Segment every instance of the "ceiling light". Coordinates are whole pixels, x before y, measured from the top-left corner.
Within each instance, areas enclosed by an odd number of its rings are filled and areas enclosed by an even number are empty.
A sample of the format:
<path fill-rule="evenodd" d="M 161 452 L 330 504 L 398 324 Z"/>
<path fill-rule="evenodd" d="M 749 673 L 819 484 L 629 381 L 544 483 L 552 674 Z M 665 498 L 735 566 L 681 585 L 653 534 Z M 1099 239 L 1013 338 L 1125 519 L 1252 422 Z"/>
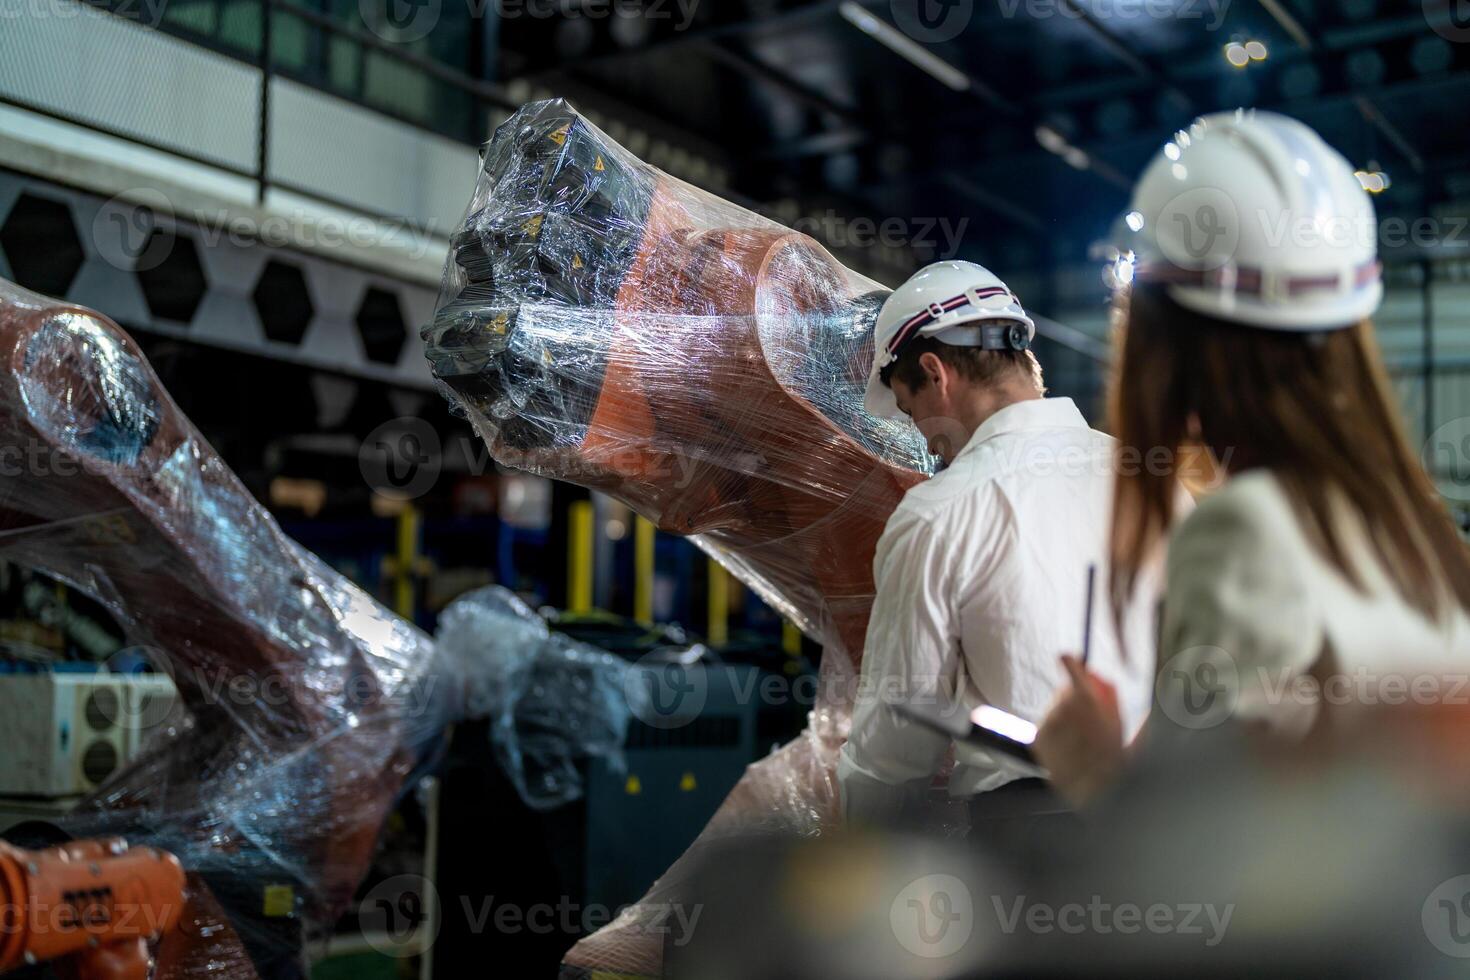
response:
<path fill-rule="evenodd" d="M 1245 43 L 1244 49 L 1250 59 L 1256 61 L 1263 61 L 1267 59 L 1268 55 L 1268 51 L 1264 43 L 1258 40 L 1252 40 Z"/>
<path fill-rule="evenodd" d="M 851 0 L 847 0 L 839 5 L 839 11 L 844 19 L 885 46 L 955 91 L 968 91 L 971 86 L 970 78 L 964 72 L 935 55 L 927 49 Z"/>
<path fill-rule="evenodd" d="M 1084 150 L 1071 144 L 1069 140 L 1056 129 L 1048 124 L 1037 125 L 1034 134 L 1039 144 L 1048 151 L 1060 157 L 1070 166 L 1079 170 L 1086 170 L 1092 167 L 1092 160 Z"/>
<path fill-rule="evenodd" d="M 1035 133 L 1036 138 L 1041 146 L 1050 152 L 1058 154 L 1064 153 L 1068 145 L 1066 139 L 1054 129 L 1049 126 L 1041 125 L 1036 128 Z"/>
<path fill-rule="evenodd" d="M 1114 290 L 1126 288 L 1133 282 L 1135 273 L 1135 254 L 1131 250 L 1118 254 L 1105 264 L 1103 272 L 1103 281 L 1109 289 Z"/>
<path fill-rule="evenodd" d="M 1371 194 L 1379 194 L 1391 187 L 1391 180 L 1385 172 L 1376 170 L 1360 170 L 1355 172 L 1355 176 L 1363 188 Z"/>
<path fill-rule="evenodd" d="M 1251 59 L 1244 45 L 1237 42 L 1231 42 L 1225 46 L 1224 51 L 1225 57 L 1230 64 L 1237 68 L 1244 68 Z"/>

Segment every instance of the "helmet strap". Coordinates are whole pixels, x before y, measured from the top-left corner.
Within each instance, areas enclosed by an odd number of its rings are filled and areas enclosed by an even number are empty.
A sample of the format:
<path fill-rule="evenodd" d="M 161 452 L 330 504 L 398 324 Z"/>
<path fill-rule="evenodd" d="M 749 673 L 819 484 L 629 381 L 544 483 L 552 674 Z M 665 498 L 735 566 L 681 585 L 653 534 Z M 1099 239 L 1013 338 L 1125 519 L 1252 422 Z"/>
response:
<path fill-rule="evenodd" d="M 938 341 L 954 346 L 978 348 L 985 350 L 999 350 L 1022 351 L 1030 349 L 1031 331 L 1023 322 L 1011 320 L 995 319 L 956 325 L 933 335 Z"/>

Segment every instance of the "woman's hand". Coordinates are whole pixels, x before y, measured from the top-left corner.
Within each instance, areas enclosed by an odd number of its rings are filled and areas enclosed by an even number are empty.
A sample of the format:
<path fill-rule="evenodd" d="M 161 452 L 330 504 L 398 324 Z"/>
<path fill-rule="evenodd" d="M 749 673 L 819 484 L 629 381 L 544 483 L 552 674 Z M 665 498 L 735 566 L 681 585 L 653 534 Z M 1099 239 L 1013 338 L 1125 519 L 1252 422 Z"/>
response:
<path fill-rule="evenodd" d="M 1115 688 L 1108 681 L 1089 673 L 1076 657 L 1063 654 L 1061 661 L 1072 681 L 1059 694 L 1039 729 L 1035 742 L 1035 751 L 1039 762 L 1049 770 L 1052 783 L 1059 793 L 1075 806 L 1080 807 L 1094 799 L 1113 782 L 1124 762 L 1123 730 Z"/>

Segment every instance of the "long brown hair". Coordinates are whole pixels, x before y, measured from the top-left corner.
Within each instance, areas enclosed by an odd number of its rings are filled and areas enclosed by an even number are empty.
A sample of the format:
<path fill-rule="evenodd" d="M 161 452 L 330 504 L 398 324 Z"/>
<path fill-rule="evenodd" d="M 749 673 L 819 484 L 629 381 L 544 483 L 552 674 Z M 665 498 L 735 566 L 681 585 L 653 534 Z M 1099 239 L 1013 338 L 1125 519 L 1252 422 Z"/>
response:
<path fill-rule="evenodd" d="M 1435 619 L 1453 604 L 1470 610 L 1470 556 L 1435 488 L 1409 446 L 1369 321 L 1339 330 L 1308 334 L 1252 329 L 1189 311 L 1171 300 L 1158 284 L 1135 283 L 1120 307 L 1121 351 L 1109 390 L 1110 423 L 1121 449 L 1134 457 L 1161 446 L 1176 459 L 1197 440 L 1222 462 L 1228 475 L 1263 467 L 1280 479 L 1309 539 L 1324 557 L 1358 588 L 1363 580 L 1347 554 L 1334 513 L 1342 501 L 1361 519 L 1378 558 L 1406 604 Z M 1119 617 L 1148 559 L 1171 527 L 1177 491 L 1174 474 L 1158 467 L 1118 467 L 1111 541 L 1113 606 Z"/>

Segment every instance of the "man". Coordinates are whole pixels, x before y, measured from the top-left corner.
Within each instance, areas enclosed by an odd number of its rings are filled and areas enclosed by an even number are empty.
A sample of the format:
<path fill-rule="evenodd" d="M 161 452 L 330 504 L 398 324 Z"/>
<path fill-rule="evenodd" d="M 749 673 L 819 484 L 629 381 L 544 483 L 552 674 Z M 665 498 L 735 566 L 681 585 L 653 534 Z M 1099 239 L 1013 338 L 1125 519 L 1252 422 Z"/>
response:
<path fill-rule="evenodd" d="M 897 717 L 889 706 L 893 700 L 924 700 L 971 709 L 985 703 L 1037 722 L 1065 680 L 1057 654 L 1081 649 L 1090 564 L 1096 565 L 1098 595 L 1106 595 L 1104 549 L 1111 512 L 1113 439 L 1090 428 L 1070 398 L 1045 399 L 1040 366 L 1029 348 L 1036 328 L 1018 300 L 998 277 L 973 262 L 947 261 L 923 268 L 889 297 L 875 324 L 875 354 L 864 403 L 877 416 L 907 415 L 945 466 L 933 478 L 911 489 L 889 520 L 874 558 L 876 594 L 865 644 L 862 683 L 837 773 L 848 821 L 877 825 L 894 823 L 939 773 L 952 744 L 943 736 Z M 1153 677 L 1153 651 L 1148 616 L 1128 616 L 1128 657 L 1124 657 L 1111 616 L 1099 614 L 1092 627 L 1090 667 L 1116 686 L 1125 729 L 1135 732 L 1148 710 Z M 1033 779 L 974 801 L 1016 779 L 1015 772 L 975 749 L 956 745 L 956 765 L 949 782 L 950 795 L 972 798 L 972 813 L 984 821 L 988 805 L 1000 813 L 1030 806 L 1042 792 Z"/>

